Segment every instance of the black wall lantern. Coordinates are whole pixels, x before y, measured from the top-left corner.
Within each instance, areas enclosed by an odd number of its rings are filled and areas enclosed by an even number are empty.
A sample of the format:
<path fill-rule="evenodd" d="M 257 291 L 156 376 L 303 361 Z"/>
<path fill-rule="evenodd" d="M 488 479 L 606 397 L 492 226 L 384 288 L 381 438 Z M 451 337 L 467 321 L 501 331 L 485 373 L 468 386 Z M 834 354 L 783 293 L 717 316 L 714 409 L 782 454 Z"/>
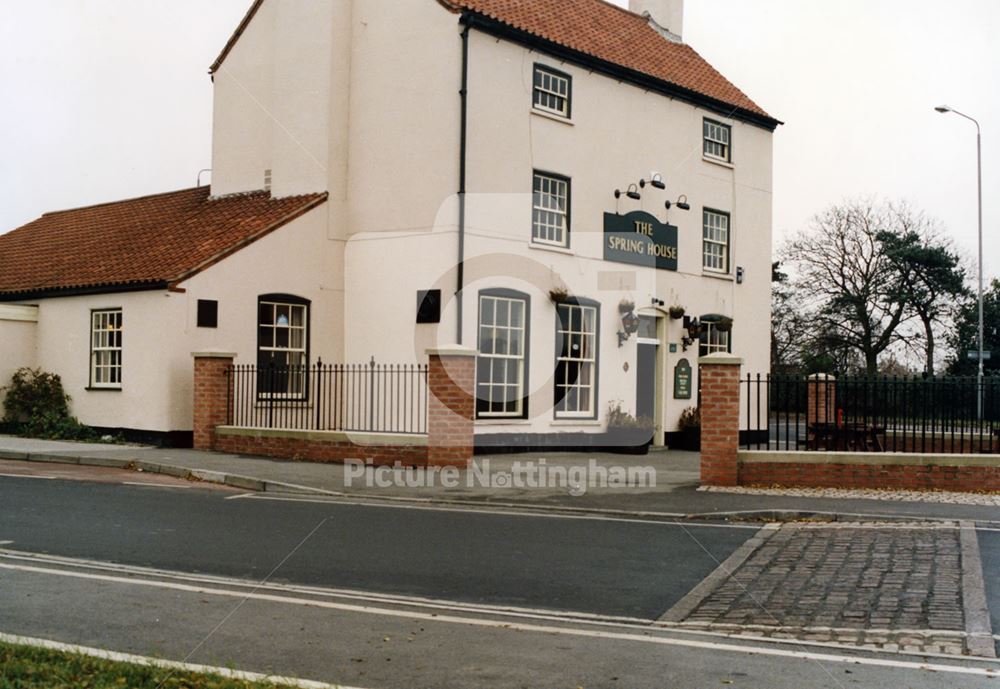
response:
<path fill-rule="evenodd" d="M 634 313 L 635 303 L 629 300 L 623 300 L 619 305 L 619 311 L 621 314 L 621 329 L 617 332 L 619 348 L 626 342 L 630 335 L 636 333 L 639 328 L 640 318 Z"/>
<path fill-rule="evenodd" d="M 697 317 L 684 316 L 682 323 L 687 335 L 682 338 L 682 347 L 685 352 L 690 345 L 699 339 L 703 326 Z"/>

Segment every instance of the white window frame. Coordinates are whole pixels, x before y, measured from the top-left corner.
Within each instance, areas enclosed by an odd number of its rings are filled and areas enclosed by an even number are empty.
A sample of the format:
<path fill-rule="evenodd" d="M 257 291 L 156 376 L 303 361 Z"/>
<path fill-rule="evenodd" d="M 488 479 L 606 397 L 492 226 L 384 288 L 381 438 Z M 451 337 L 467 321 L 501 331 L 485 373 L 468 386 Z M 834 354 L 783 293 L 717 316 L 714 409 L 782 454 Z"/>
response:
<path fill-rule="evenodd" d="M 551 173 L 535 170 L 533 174 L 532 189 L 532 243 L 568 248 L 570 227 L 570 202 L 571 182 L 569 178 Z"/>
<path fill-rule="evenodd" d="M 533 70 L 532 104 L 534 109 L 570 120 L 571 112 L 572 86 L 572 77 L 564 72 L 536 63 Z"/>
<path fill-rule="evenodd" d="M 123 323 L 122 308 L 109 308 L 91 310 L 91 325 L 90 388 L 122 389 Z"/>
<path fill-rule="evenodd" d="M 596 400 L 598 365 L 598 325 L 599 311 L 596 305 L 563 302 L 556 305 L 556 361 L 554 399 L 555 419 L 593 419 L 597 417 Z M 579 353 L 564 353 L 563 347 L 568 341 L 567 349 L 572 349 L 575 338 L 579 338 Z M 566 402 L 570 397 L 570 390 L 576 390 L 575 408 L 566 408 Z M 575 380 L 569 380 L 570 364 L 576 364 L 578 374 Z M 574 328 L 574 312 L 579 312 L 579 329 Z M 566 364 L 562 372 L 564 380 L 560 380 L 560 366 Z M 561 396 L 560 389 L 565 390 Z"/>
<path fill-rule="evenodd" d="M 257 394 L 258 398 L 289 399 L 303 399 L 307 396 L 308 362 L 309 304 L 304 302 L 283 301 L 279 299 L 261 298 L 258 302 L 257 312 L 258 350 L 258 374 Z M 259 365 L 261 352 L 285 353 L 285 368 L 302 367 L 296 375 L 289 373 L 284 391 L 262 390 L 261 380 L 268 380 L 266 369 Z M 260 340 L 260 328 L 269 328 L 272 335 L 270 345 L 263 345 Z M 271 316 L 266 323 L 262 317 L 261 307 L 270 307 Z M 278 344 L 280 332 L 285 332 L 288 345 L 283 346 Z M 280 309 L 287 309 L 286 321 L 281 323 Z M 299 333 L 299 345 L 293 345 L 294 333 Z M 300 314 L 298 323 L 296 323 L 295 313 Z"/>
<path fill-rule="evenodd" d="M 703 270 L 724 274 L 728 274 L 730 269 L 731 221 L 730 213 L 704 208 L 703 213 Z"/>
<path fill-rule="evenodd" d="M 728 163 L 732 163 L 732 126 L 707 118 L 703 118 L 703 155 L 708 158 Z"/>
<path fill-rule="evenodd" d="M 731 331 L 719 331 L 715 322 L 703 322 L 703 330 L 699 340 L 699 357 L 718 352 L 729 353 L 731 345 Z"/>
<path fill-rule="evenodd" d="M 484 419 L 503 418 L 524 418 L 526 414 L 526 363 L 528 344 L 528 333 L 529 303 L 527 298 L 499 292 L 487 292 L 479 294 L 479 313 L 477 343 L 476 406 L 476 417 Z M 515 407 L 511 409 L 492 410 L 494 401 L 502 402 L 515 401 Z M 520 312 L 519 324 L 512 316 L 519 308 Z M 504 319 L 497 318 L 501 312 L 507 313 Z M 486 409 L 480 410 L 480 402 L 486 403 Z M 509 377 L 513 365 L 514 381 Z M 499 373 L 495 364 L 502 363 Z M 486 344 L 490 343 L 490 351 L 486 351 Z M 494 395 L 498 392 L 503 394 L 498 398 Z M 497 372 L 503 376 L 494 377 Z M 519 346 L 511 346 L 519 341 Z M 492 308 L 486 309 L 488 303 Z"/>

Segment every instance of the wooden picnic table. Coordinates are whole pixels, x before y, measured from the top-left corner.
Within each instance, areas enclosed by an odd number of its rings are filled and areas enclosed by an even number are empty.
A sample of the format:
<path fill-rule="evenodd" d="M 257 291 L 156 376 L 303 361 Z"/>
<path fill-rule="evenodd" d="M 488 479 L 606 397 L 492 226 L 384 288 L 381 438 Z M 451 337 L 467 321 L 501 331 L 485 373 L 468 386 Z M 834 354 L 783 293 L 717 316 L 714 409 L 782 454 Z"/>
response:
<path fill-rule="evenodd" d="M 841 424 L 829 423 L 813 423 L 808 425 L 808 448 L 814 450 L 870 452 L 885 452 L 885 446 L 883 440 L 886 431 L 886 427 L 863 423 L 850 422 Z"/>

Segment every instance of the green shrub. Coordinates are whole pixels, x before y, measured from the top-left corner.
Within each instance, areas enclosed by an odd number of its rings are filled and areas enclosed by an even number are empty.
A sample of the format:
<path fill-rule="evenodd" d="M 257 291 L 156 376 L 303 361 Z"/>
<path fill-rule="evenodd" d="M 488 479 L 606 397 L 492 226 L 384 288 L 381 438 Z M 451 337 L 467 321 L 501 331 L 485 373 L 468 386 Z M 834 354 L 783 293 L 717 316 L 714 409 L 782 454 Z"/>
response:
<path fill-rule="evenodd" d="M 682 413 L 679 419 L 679 427 L 682 429 L 693 428 L 700 428 L 701 424 L 700 411 L 698 407 L 688 407 L 682 411 Z"/>
<path fill-rule="evenodd" d="M 65 392 L 59 375 L 44 372 L 39 369 L 20 368 L 13 375 L 10 384 L 3 389 L 6 394 L 4 401 L 4 421 L 8 423 L 23 424 L 44 416 L 68 417 L 70 397 Z"/>
<path fill-rule="evenodd" d="M 13 375 L 10 384 L 2 389 L 5 393 L 3 423 L 10 429 L 23 435 L 42 438 L 70 440 L 95 440 L 98 434 L 70 415 L 69 408 L 70 396 L 64 392 L 60 376 L 37 369 L 20 368 Z"/>
<path fill-rule="evenodd" d="M 643 417 L 637 418 L 623 409 L 622 403 L 619 399 L 608 404 L 607 424 L 608 430 L 615 429 L 628 429 L 653 430 L 655 426 L 654 420 L 648 417 Z"/>

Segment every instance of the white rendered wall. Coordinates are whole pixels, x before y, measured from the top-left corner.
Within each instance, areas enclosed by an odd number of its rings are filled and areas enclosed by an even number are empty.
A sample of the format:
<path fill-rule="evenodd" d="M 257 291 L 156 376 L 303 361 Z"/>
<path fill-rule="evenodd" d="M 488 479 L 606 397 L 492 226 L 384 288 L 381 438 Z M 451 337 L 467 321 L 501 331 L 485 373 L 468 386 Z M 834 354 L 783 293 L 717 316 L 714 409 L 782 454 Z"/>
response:
<path fill-rule="evenodd" d="M 689 315 L 716 313 L 734 316 L 733 352 L 745 358 L 744 372 L 765 373 L 769 368 L 771 211 L 771 132 L 600 75 L 474 31 L 470 50 L 468 170 L 464 343 L 475 346 L 478 289 L 507 286 L 531 294 L 530 419 L 525 422 L 479 422 L 480 432 L 555 432 L 561 430 L 599 430 L 594 423 L 552 420 L 555 308 L 546 295 L 551 286 L 566 285 L 573 294 L 601 301 L 599 412 L 614 399 L 635 410 L 636 337 L 617 347 L 618 302 L 628 298 L 652 315 L 652 298 L 685 307 Z M 390 151 L 352 154 L 353 228 L 366 231 L 352 236 L 347 249 L 347 351 L 352 360 L 375 354 L 380 360 L 419 360 L 427 344 L 455 342 L 455 220 L 457 171 L 449 165 L 453 153 L 430 166 L 424 129 L 410 129 L 412 122 L 382 118 L 373 106 L 366 117 L 391 145 Z M 663 174 L 668 190 L 644 189 L 642 202 L 622 199 L 620 213 L 643 209 L 664 220 L 664 201 L 686 194 L 692 210 L 671 209 L 666 219 L 679 228 L 679 271 L 672 272 L 603 261 L 603 213 L 617 210 L 613 192 L 654 172 Z M 572 177 L 570 250 L 544 250 L 530 243 L 532 169 L 554 172 Z M 570 124 L 531 112 L 532 71 L 535 60 L 569 73 L 573 76 L 573 118 Z M 681 351 L 682 325 L 661 313 L 663 334 L 661 349 L 662 430 L 675 430 L 678 414 L 697 400 L 672 400 L 673 367 L 681 357 L 697 369 L 698 346 Z M 702 207 L 731 213 L 731 273 L 721 276 L 702 271 Z M 705 115 L 733 125 L 733 165 L 722 165 L 702 160 L 702 119 Z M 446 306 L 439 326 L 414 324 L 416 289 L 441 287 Z M 450 19 L 440 33 L 451 35 L 409 58 L 416 64 L 446 48 L 452 60 L 460 59 L 459 27 Z M 378 173 L 392 160 L 401 187 L 382 192 Z M 434 94 L 454 113 L 438 115 L 457 129 L 458 99 Z M 441 109 L 430 95 L 423 107 L 416 101 L 406 104 L 412 110 Z M 454 94 L 460 75 L 452 71 L 450 85 L 443 76 L 441 90 Z M 418 77 L 397 65 L 393 81 Z M 735 284 L 735 266 L 745 269 L 744 284 Z M 430 232 L 426 232 L 427 217 L 437 215 Z"/>
<path fill-rule="evenodd" d="M 329 144 L 330 63 L 334 5 L 333 1 L 266 0 L 214 75 L 213 159 L 212 190 L 215 196 L 261 189 L 264 185 L 264 169 L 272 169 L 272 193 L 277 197 L 326 190 Z"/>
<path fill-rule="evenodd" d="M 556 284 L 602 303 L 599 411 L 618 398 L 631 410 L 635 405 L 636 338 L 617 347 L 618 303 L 624 298 L 651 309 L 653 298 L 685 307 L 690 315 L 717 313 L 735 316 L 733 351 L 747 360 L 743 371 L 766 373 L 769 359 L 772 133 L 607 77 L 472 30 L 470 42 L 467 222 L 463 341 L 475 346 L 477 293 L 480 288 L 508 286 L 531 294 L 531 419 L 513 424 L 480 423 L 485 432 L 555 432 L 568 424 L 551 419 L 555 309 L 546 294 Z M 342 295 L 343 323 L 336 338 L 343 361 L 422 362 L 426 346 L 456 342 L 457 187 L 458 183 L 461 47 L 459 18 L 431 0 L 312 2 L 317 17 L 329 13 L 328 61 L 324 63 L 321 32 L 288 9 L 286 0 L 268 0 L 223 66 L 248 76 L 239 82 L 216 74 L 215 194 L 257 188 L 258 168 L 274 167 L 274 193 L 306 190 L 309 185 L 330 190 L 325 231 L 333 244 L 321 253 L 339 256 L 324 272 L 325 287 Z M 603 213 L 643 209 L 664 220 L 663 202 L 685 193 L 693 209 L 672 209 L 666 219 L 679 227 L 679 271 L 659 271 L 603 261 Z M 569 251 L 544 250 L 530 244 L 531 173 L 536 168 L 572 177 L 572 231 Z M 315 106 L 295 108 L 310 152 L 324 146 L 327 174 L 321 184 L 310 176 L 316 166 L 297 158 L 261 113 L 238 103 L 248 81 L 270 96 L 258 99 L 272 111 L 288 96 L 308 93 Z M 531 82 L 535 60 L 573 76 L 573 118 L 570 124 L 531 112 Z M 697 369 L 697 347 L 680 352 L 681 324 L 663 317 L 660 356 L 662 430 L 673 430 L 681 410 L 697 400 L 672 400 L 673 367 L 683 356 Z M 731 213 L 731 274 L 719 276 L 701 270 L 702 207 Z M 733 125 L 733 165 L 722 165 L 701 159 L 702 118 L 706 115 Z M 441 288 L 445 304 L 440 325 L 415 325 L 417 289 Z M 645 189 L 642 201 L 615 200 L 611 193 L 655 171 L 665 176 L 667 191 Z M 307 45 L 313 35 L 315 62 L 279 79 L 299 58 L 295 45 L 274 56 L 279 36 Z M 600 430 L 591 422 L 572 422 L 570 430 Z M 745 281 L 737 286 L 733 274 L 737 265 L 745 269 Z M 288 172 L 281 172 L 279 149 L 288 157 Z M 326 138 L 315 133 L 317 121 L 324 123 Z"/>
<path fill-rule="evenodd" d="M 36 363 L 37 325 L 36 327 L 38 309 L 34 306 L 7 304 L 0 304 L 0 417 L 4 416 L 2 405 L 5 394 L 2 389 L 10 383 L 11 377 L 16 370 L 23 367 L 35 367 Z"/>

